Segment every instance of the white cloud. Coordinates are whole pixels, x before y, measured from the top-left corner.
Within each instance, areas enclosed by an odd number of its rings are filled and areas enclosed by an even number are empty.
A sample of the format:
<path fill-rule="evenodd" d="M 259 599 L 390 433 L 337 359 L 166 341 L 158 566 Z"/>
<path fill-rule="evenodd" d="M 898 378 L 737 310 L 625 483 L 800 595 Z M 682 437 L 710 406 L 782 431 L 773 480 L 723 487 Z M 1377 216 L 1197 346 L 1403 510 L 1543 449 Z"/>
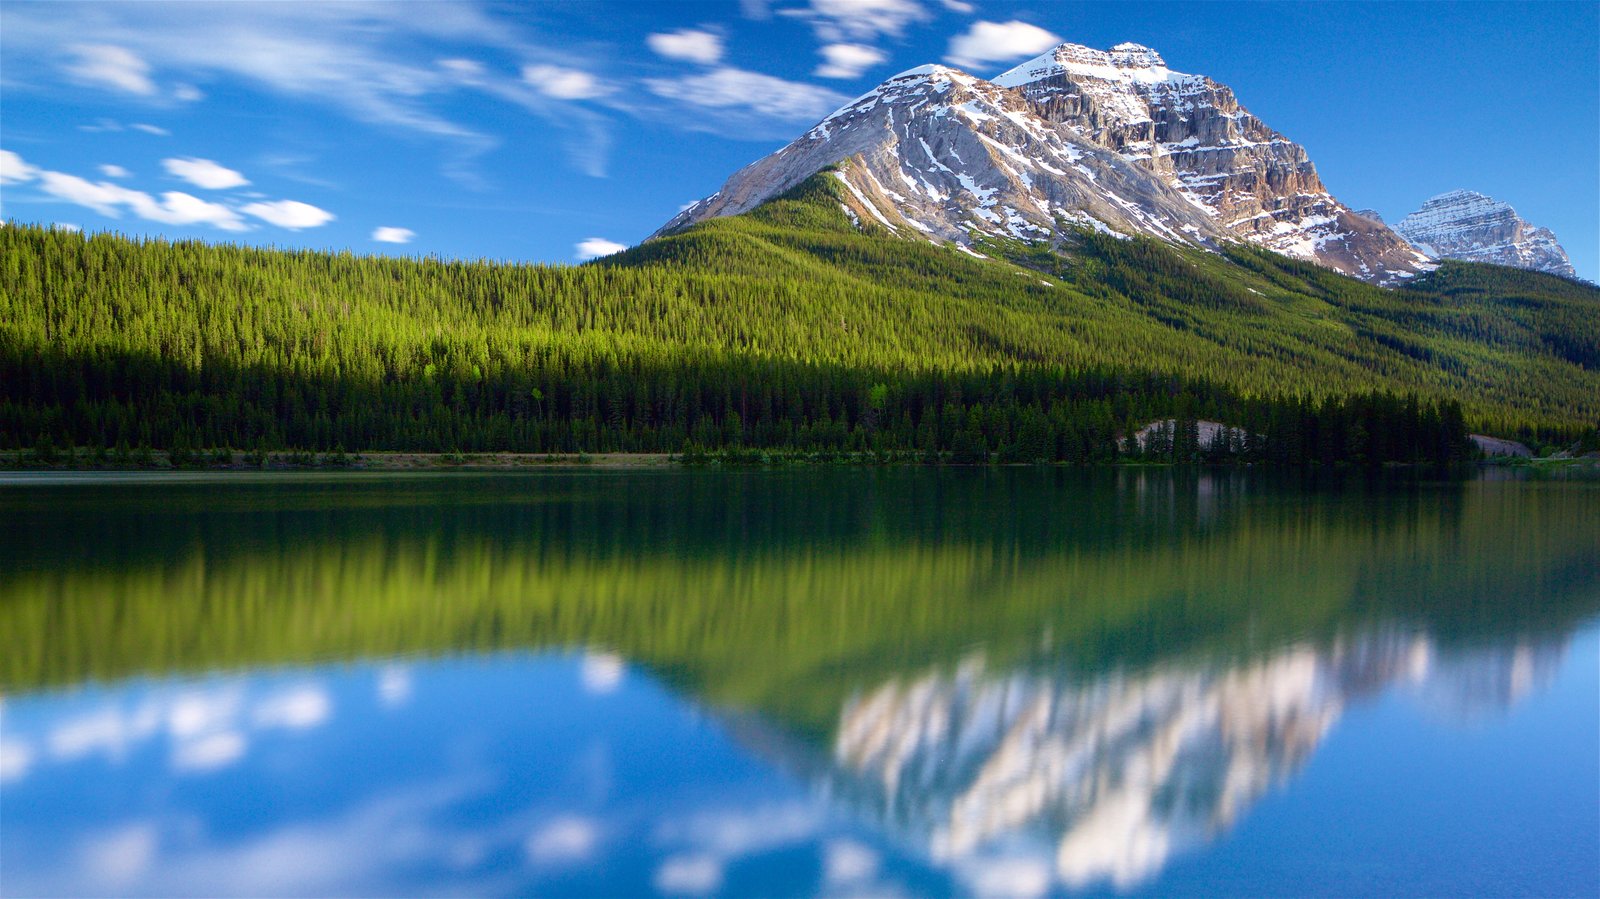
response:
<path fill-rule="evenodd" d="M 575 247 L 579 260 L 588 260 L 608 256 L 627 249 L 626 245 L 602 238 L 592 237 L 579 242 Z"/>
<path fill-rule="evenodd" d="M 449 58 L 437 60 L 437 65 L 443 70 L 467 84 L 475 85 L 481 83 L 488 74 L 487 68 L 480 61 L 464 58 Z"/>
<path fill-rule="evenodd" d="M 76 80 L 87 84 L 144 96 L 157 94 L 157 87 L 149 77 L 150 65 L 139 55 L 124 47 L 106 44 L 75 44 L 66 49 L 76 58 L 64 66 L 66 72 Z"/>
<path fill-rule="evenodd" d="M 942 5 L 948 10 L 962 14 L 969 14 L 975 11 L 974 4 L 965 0 L 941 0 Z"/>
<path fill-rule="evenodd" d="M 722 57 L 724 51 L 723 38 L 716 33 L 693 29 L 681 29 L 675 32 L 650 34 L 646 40 L 649 47 L 661 57 L 695 62 L 708 65 L 717 63 Z"/>
<path fill-rule="evenodd" d="M 335 215 L 327 211 L 303 202 L 287 200 L 259 202 L 244 205 L 240 211 L 277 226 L 292 230 L 297 230 L 321 226 L 335 219 Z"/>
<path fill-rule="evenodd" d="M 130 129 L 158 136 L 170 136 L 171 132 L 164 128 L 148 123 L 133 123 L 126 126 L 120 122 L 109 118 L 99 118 L 94 123 L 77 125 L 78 130 L 88 133 L 118 133 Z"/>
<path fill-rule="evenodd" d="M 159 201 L 144 192 L 134 190 L 109 182 L 93 182 L 65 173 L 39 170 L 39 185 L 46 194 L 94 210 L 107 217 L 118 218 L 125 209 L 146 220 L 175 225 L 207 224 L 229 231 L 243 231 L 249 228 L 238 214 L 227 206 L 202 200 L 187 193 L 172 191 L 163 193 Z"/>
<path fill-rule="evenodd" d="M 821 39 L 829 42 L 850 41 L 872 41 L 881 35 L 900 36 L 909 24 L 929 20 L 931 16 L 925 8 L 915 0 L 811 0 L 809 8 L 780 11 L 784 15 L 794 16 L 808 21 Z"/>
<path fill-rule="evenodd" d="M 162 160 L 163 168 L 170 174 L 203 189 L 217 190 L 243 186 L 251 183 L 241 173 L 223 166 L 211 160 L 192 158 L 170 158 Z"/>
<path fill-rule="evenodd" d="M 98 167 L 102 175 L 112 178 L 129 178 L 132 172 L 121 166 L 113 164 L 104 164 Z"/>
<path fill-rule="evenodd" d="M 723 878 L 723 863 L 714 856 L 698 854 L 676 856 L 669 858 L 660 865 L 654 876 L 654 886 L 660 893 L 681 894 L 701 894 L 713 892 L 721 885 Z"/>
<path fill-rule="evenodd" d="M 461 45 L 477 44 L 531 59 L 542 51 L 517 35 L 519 28 L 478 3 L 324 4 L 56 4 L 6 8 L 6 61 L 8 78 L 42 72 L 57 62 L 63 44 L 75 48 L 71 77 L 157 98 L 162 92 L 151 78 L 151 71 L 174 71 L 190 78 L 233 77 L 248 87 L 341 109 L 361 121 L 426 134 L 451 141 L 458 152 L 446 173 L 462 175 L 466 160 L 496 145 L 495 139 L 447 118 L 432 101 L 460 84 L 457 75 L 414 59 L 417 43 L 430 40 Z M 171 92 L 174 98 L 194 97 L 198 92 L 187 78 Z"/>
<path fill-rule="evenodd" d="M 581 70 L 541 64 L 526 66 L 522 69 L 523 80 L 547 96 L 565 100 L 588 99 L 603 96 L 611 92 L 611 87 L 602 83 L 591 74 Z"/>
<path fill-rule="evenodd" d="M 599 842 L 599 827 L 592 819 L 576 816 L 565 816 L 556 818 L 533 832 L 525 843 L 524 849 L 529 860 L 536 864 L 545 865 L 572 864 L 587 861 L 592 857 Z"/>
<path fill-rule="evenodd" d="M 53 230 L 76 233 L 82 230 L 81 225 L 75 223 L 55 222 L 50 226 Z"/>
<path fill-rule="evenodd" d="M 1041 53 L 1061 43 L 1061 38 L 1039 27 L 1022 21 L 1013 20 L 1005 23 L 983 21 L 975 22 L 967 32 L 952 38 L 945 59 L 954 65 L 968 68 L 984 66 L 989 63 L 1008 61 Z"/>
<path fill-rule="evenodd" d="M 16 153 L 6 150 L 0 150 L 0 185 L 24 183 L 34 180 L 39 175 L 39 169 L 27 163 Z"/>
<path fill-rule="evenodd" d="M 859 77 L 865 70 L 886 60 L 887 56 L 883 51 L 867 45 L 847 43 L 836 43 L 823 46 L 818 51 L 825 61 L 814 72 L 817 77 L 849 79 Z"/>
<path fill-rule="evenodd" d="M 415 232 L 407 228 L 391 226 L 381 226 L 374 229 L 371 235 L 373 241 L 385 243 L 404 244 L 410 242 L 415 236 Z"/>
<path fill-rule="evenodd" d="M 201 90 L 193 85 L 187 84 L 177 84 L 173 90 L 173 98 L 181 102 L 194 102 L 204 99 L 205 95 Z"/>
<path fill-rule="evenodd" d="M 767 75 L 724 66 L 710 72 L 677 79 L 645 79 L 646 88 L 659 96 L 706 108 L 747 111 L 766 117 L 785 120 L 808 120 L 820 118 L 848 101 L 848 97 L 835 91 L 809 84 L 788 81 Z"/>

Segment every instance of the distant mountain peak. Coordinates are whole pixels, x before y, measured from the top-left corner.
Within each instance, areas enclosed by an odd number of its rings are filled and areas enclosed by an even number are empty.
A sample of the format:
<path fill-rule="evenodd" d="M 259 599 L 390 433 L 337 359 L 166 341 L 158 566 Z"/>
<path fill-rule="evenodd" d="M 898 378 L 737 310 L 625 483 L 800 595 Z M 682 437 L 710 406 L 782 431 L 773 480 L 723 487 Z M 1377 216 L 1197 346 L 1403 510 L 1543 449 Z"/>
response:
<path fill-rule="evenodd" d="M 1357 215 L 1327 193 L 1303 149 L 1240 107 L 1231 90 L 1204 76 L 1172 71 L 1156 50 L 1127 41 L 1105 51 L 1067 42 L 989 81 L 943 65 L 922 65 L 895 75 L 826 117 L 794 142 L 734 174 L 718 193 L 686 209 L 657 232 L 664 234 L 705 218 L 742 213 L 834 165 L 850 196 L 845 205 L 855 220 L 967 248 L 982 235 L 1028 240 L 1060 240 L 1073 226 L 1212 247 L 1230 240 L 1244 240 L 1378 283 L 1396 283 L 1433 267 L 1429 261 L 1379 221 Z"/>
<path fill-rule="evenodd" d="M 1509 204 L 1473 190 L 1459 189 L 1436 195 L 1395 225 L 1394 229 L 1422 251 L 1434 257 L 1497 264 L 1540 271 L 1570 277 L 1577 276 L 1566 253 L 1552 232 L 1523 220 Z"/>

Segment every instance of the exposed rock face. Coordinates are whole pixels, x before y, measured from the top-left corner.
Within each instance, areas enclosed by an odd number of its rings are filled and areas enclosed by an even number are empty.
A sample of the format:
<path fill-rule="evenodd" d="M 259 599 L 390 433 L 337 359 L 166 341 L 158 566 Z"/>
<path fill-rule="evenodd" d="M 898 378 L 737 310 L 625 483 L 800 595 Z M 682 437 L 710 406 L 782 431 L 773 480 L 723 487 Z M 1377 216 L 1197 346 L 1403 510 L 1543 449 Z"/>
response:
<path fill-rule="evenodd" d="M 1205 77 L 1170 71 L 1156 51 L 1129 43 L 1104 51 L 1066 44 L 989 82 L 942 66 L 924 66 L 896 76 L 834 113 L 784 149 L 741 170 L 717 193 L 677 215 L 658 235 L 709 217 L 742 213 L 830 165 L 843 163 L 839 173 L 854 201 L 846 205 L 857 218 L 966 247 L 977 233 L 1041 240 L 1058 237 L 1074 225 L 1210 246 L 1226 240 L 1244 240 L 1378 283 L 1395 283 L 1432 267 L 1426 258 L 1377 220 L 1355 214 L 1327 193 L 1305 151 L 1242 109 L 1230 89 Z"/>
<path fill-rule="evenodd" d="M 1565 252 L 1552 232 L 1521 219 L 1510 205 L 1473 191 L 1459 190 L 1435 196 L 1393 227 L 1420 249 L 1434 257 L 1498 264 L 1572 277 L 1576 274 Z"/>
<path fill-rule="evenodd" d="M 785 148 L 737 172 L 718 193 L 691 206 L 661 229 L 665 232 L 712 216 L 740 214 L 787 190 L 826 167 L 843 163 L 837 174 L 853 199 L 846 207 L 861 220 L 966 246 L 975 232 L 1026 239 L 1045 239 L 1064 231 L 1064 222 L 1193 242 L 1223 240 L 1229 236 L 1189 200 L 1119 154 L 1086 139 L 1073 127 L 1044 120 L 1021 94 L 943 66 L 923 66 L 896 76 L 834 113 Z"/>
<path fill-rule="evenodd" d="M 995 83 L 1021 90 L 1049 120 L 1068 124 L 1158 175 L 1212 213 L 1220 225 L 1241 238 L 1291 256 L 1310 259 L 1355 277 L 1386 282 L 1409 277 L 1427 261 L 1380 222 L 1353 213 L 1328 193 L 1303 147 L 1274 131 L 1240 105 L 1231 89 L 1205 76 L 1171 71 L 1156 50 L 1126 42 L 1106 52 L 1067 43 L 996 78 Z"/>

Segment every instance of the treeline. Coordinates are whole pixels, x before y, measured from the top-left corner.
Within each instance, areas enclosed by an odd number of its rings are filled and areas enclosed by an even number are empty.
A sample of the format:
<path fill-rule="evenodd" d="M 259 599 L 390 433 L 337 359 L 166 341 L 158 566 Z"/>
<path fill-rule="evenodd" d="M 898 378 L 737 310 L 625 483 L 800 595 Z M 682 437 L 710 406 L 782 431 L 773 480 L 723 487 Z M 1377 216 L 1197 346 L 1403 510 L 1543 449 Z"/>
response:
<path fill-rule="evenodd" d="M 1304 398 L 1243 400 L 1216 386 L 1106 370 L 1027 367 L 963 373 L 911 374 L 702 356 L 666 368 L 635 359 L 597 359 L 554 353 L 518 366 L 502 365 L 461 373 L 447 367 L 411 380 L 380 382 L 299 374 L 262 367 L 239 370 L 217 360 L 192 368 L 156 358 L 50 354 L 0 363 L 0 447 L 70 447 L 114 451 L 117 459 L 150 447 L 175 449 L 183 456 L 203 448 L 343 450 L 382 449 L 442 452 L 696 452 L 751 448 L 833 453 L 908 454 L 927 461 L 1102 463 L 1126 456 L 1167 461 L 1455 462 L 1469 455 L 1460 404 L 1374 394 L 1317 401 Z M 1204 447 L 1187 435 L 1201 418 L 1234 422 L 1249 436 L 1231 445 Z M 1176 437 L 1160 449 L 1140 448 L 1128 437 L 1147 421 L 1173 417 L 1180 423 Z"/>

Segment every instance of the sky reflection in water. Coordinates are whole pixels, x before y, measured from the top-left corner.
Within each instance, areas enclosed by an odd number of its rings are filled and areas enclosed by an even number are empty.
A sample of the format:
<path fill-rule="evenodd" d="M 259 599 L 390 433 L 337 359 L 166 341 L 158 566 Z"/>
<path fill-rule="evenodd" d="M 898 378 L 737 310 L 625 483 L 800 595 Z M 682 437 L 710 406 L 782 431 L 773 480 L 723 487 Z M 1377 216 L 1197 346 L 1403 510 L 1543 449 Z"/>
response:
<path fill-rule="evenodd" d="M 152 657 L 105 682 L 12 667 L 0 720 L 0 888 L 6 895 L 657 894 L 973 894 L 1019 896 L 1052 893 L 1591 893 L 1600 882 L 1600 658 L 1594 621 L 1596 573 L 1581 553 L 1596 532 L 1580 522 L 1592 494 L 1543 500 L 1536 517 L 1522 492 L 1478 495 L 1469 487 L 1446 534 L 1408 527 L 1395 532 L 1457 541 L 1453 549 L 1406 547 L 1402 557 L 1484 551 L 1471 518 L 1499 521 L 1507 501 L 1531 523 L 1566 524 L 1566 536 L 1515 562 L 1560 571 L 1542 590 L 1564 596 L 1555 622 L 1474 628 L 1476 579 L 1435 572 L 1464 604 L 1459 615 L 1429 619 L 1353 600 L 1295 637 L 1142 653 L 1039 623 L 1033 605 L 987 609 L 1034 623 L 1026 648 L 1002 627 L 961 645 L 919 636 L 887 665 L 835 655 L 809 676 L 818 693 L 796 699 L 792 679 L 767 693 L 750 685 L 784 668 L 700 637 L 675 650 L 487 646 L 442 657 L 347 655 L 326 663 L 271 656 L 207 674 Z M 295 531 L 259 527 L 285 510 L 249 506 L 256 548 L 211 564 L 304 566 Z M 750 547 L 724 547 L 724 579 L 693 582 L 720 591 L 719 614 L 740 614 L 764 581 Z M 950 583 L 944 601 L 989 602 L 973 584 L 1017 597 L 1025 571 L 1052 565 L 1060 544 L 1017 569 L 993 562 L 972 584 Z M 1265 491 L 1209 516 L 1231 526 L 1199 540 L 1250 568 L 1242 518 L 1285 494 Z M 1407 566 L 1362 548 L 1359 596 L 1416 582 Z M 1174 538 L 1171 520 L 1144 544 L 1112 541 L 1074 564 L 1124 565 Z M 1347 535 L 1417 512 L 1373 511 L 1369 496 L 1356 500 Z M 9 614 L 23 615 L 34 595 L 21 575 L 0 581 Z M 133 546 L 114 581 L 132 610 L 140 556 Z M 812 558 L 813 595 L 840 588 L 837 571 Z M 614 524 L 567 526 L 571 552 Z M 463 515 L 432 496 L 415 501 L 445 519 Z M 52 580 L 56 602 L 83 601 L 70 582 Z M 1207 607 L 1182 616 L 1189 637 L 1203 631 Z M 467 536 L 519 541 L 476 521 Z M 384 523 L 340 507 L 341 526 Z M 640 546 L 661 538 L 628 514 Z M 1159 599 L 1162 608 L 1196 601 L 1193 590 Z M 995 539 L 962 528 L 957 548 Z M 1289 599 L 1283 588 L 1256 582 L 1272 603 Z M 205 589 L 192 585 L 172 603 L 200 602 Z M 405 541 L 434 533 L 405 519 Z M 567 517 L 595 496 L 565 498 Z M 434 561 L 465 558 L 470 539 Z M 763 627 L 802 627 L 759 615 Z"/>

